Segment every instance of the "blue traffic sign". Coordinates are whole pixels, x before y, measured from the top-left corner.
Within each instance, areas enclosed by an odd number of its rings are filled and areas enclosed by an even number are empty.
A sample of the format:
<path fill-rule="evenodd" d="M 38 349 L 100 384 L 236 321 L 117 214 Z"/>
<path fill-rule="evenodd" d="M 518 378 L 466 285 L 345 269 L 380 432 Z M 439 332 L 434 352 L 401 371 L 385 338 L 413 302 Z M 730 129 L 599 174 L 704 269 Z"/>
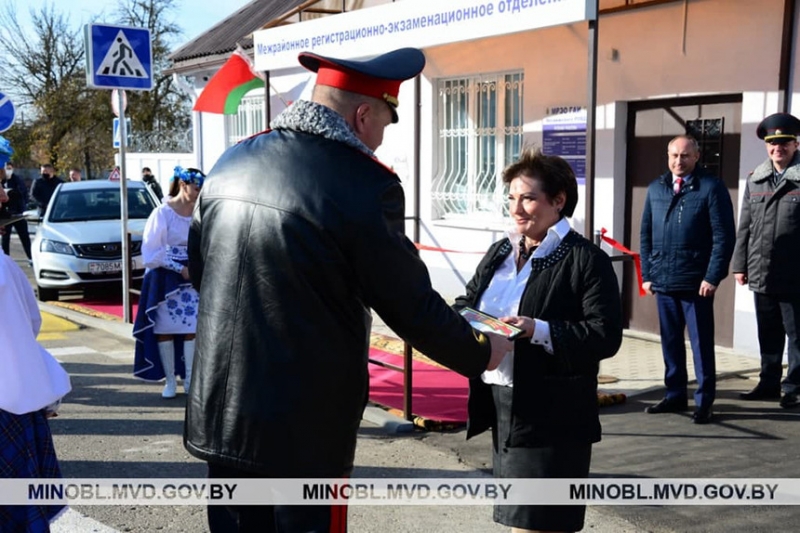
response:
<path fill-rule="evenodd" d="M 87 85 L 92 88 L 101 88 L 139 90 L 151 90 L 153 86 L 153 63 L 150 30 L 143 28 L 97 24 L 86 24 L 85 29 L 85 44 L 87 52 Z"/>
<path fill-rule="evenodd" d="M 15 108 L 9 97 L 1 92 L 0 95 L 0 133 L 5 131 L 10 128 L 14 121 L 15 117 Z"/>
<path fill-rule="evenodd" d="M 113 148 L 120 148 L 121 144 L 120 119 L 115 117 L 113 120 Z M 131 122 L 130 118 L 126 118 L 126 137 L 130 138 L 131 128 Z"/>

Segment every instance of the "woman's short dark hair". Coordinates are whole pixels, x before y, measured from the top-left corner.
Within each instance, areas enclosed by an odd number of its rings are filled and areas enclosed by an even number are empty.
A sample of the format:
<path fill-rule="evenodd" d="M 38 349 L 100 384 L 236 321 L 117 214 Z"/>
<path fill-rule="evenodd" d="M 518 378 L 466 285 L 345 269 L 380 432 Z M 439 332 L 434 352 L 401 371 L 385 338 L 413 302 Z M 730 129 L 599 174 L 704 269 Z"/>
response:
<path fill-rule="evenodd" d="M 539 180 L 542 190 L 551 201 L 562 192 L 565 194 L 565 204 L 561 212 L 565 217 L 571 217 L 578 202 L 578 192 L 577 181 L 572 167 L 562 157 L 545 155 L 537 148 L 530 147 L 524 149 L 518 160 L 507 167 L 503 172 L 502 180 L 504 184 L 509 185 L 512 180 L 518 177 L 523 176 Z"/>

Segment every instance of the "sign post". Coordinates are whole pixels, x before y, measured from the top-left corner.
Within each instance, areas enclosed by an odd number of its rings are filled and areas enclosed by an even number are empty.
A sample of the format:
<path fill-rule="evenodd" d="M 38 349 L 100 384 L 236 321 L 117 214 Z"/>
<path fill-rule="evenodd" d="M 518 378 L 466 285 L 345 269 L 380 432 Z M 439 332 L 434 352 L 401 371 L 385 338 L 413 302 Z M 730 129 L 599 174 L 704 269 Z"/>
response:
<path fill-rule="evenodd" d="M 151 90 L 153 86 L 153 64 L 150 31 L 144 28 L 98 24 L 87 24 L 85 28 L 85 47 L 87 51 L 87 85 L 92 88 L 112 88 L 117 95 L 112 95 L 112 108 L 120 120 L 119 136 L 120 174 L 120 193 L 123 305 L 124 321 L 132 323 L 130 299 L 130 283 L 132 278 L 128 229 L 128 204 L 126 158 L 127 132 L 125 114 L 127 103 L 124 89 L 135 90 Z"/>
<path fill-rule="evenodd" d="M 127 131 L 126 127 L 122 126 L 119 128 L 120 144 L 119 148 L 120 160 L 120 195 L 122 250 L 123 313 L 125 322 L 132 323 L 134 318 L 131 316 L 130 293 L 130 283 L 132 278 L 128 232 L 127 221 L 128 223 L 128 205 L 126 159 Z M 120 113 L 120 121 L 121 125 L 125 125 L 125 110 L 123 102 L 123 90 L 118 90 L 118 102 Z"/>

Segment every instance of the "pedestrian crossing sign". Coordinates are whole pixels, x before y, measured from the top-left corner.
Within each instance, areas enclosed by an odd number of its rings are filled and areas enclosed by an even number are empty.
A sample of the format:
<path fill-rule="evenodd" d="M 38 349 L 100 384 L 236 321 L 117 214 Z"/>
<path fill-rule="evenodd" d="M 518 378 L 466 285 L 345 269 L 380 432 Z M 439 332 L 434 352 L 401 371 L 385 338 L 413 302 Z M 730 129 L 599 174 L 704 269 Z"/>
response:
<path fill-rule="evenodd" d="M 92 88 L 102 88 L 136 90 L 151 90 L 153 86 L 153 67 L 150 31 L 144 28 L 98 24 L 86 24 L 85 29 L 85 48 L 87 52 L 87 85 Z"/>

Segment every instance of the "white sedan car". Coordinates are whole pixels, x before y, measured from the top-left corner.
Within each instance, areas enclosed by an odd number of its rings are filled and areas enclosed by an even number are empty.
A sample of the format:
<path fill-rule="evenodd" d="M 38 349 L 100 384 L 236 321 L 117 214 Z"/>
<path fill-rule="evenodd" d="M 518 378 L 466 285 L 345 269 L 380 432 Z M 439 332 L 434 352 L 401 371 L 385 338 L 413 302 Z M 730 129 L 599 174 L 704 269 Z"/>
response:
<path fill-rule="evenodd" d="M 33 266 L 40 301 L 57 300 L 61 289 L 85 288 L 90 285 L 105 282 L 121 281 L 122 277 L 122 248 L 120 202 L 120 185 L 118 181 L 91 180 L 87 181 L 63 183 L 55 191 L 38 229 L 32 246 Z M 147 218 L 158 203 L 142 182 L 128 180 L 128 229 L 131 234 L 132 279 L 141 279 L 145 273 L 141 253 L 141 237 Z"/>

